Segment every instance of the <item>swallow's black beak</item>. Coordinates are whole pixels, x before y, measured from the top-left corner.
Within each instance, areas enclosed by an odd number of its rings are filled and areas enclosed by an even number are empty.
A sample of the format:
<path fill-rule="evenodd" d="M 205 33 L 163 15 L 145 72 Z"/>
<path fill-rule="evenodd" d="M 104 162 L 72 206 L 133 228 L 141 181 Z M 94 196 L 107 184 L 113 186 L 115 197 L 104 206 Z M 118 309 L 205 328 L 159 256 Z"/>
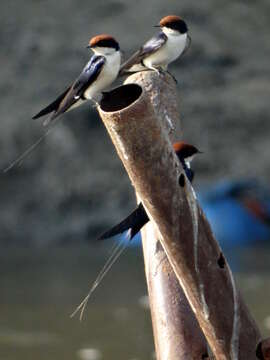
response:
<path fill-rule="evenodd" d="M 87 44 L 86 49 L 91 49 L 91 47 L 92 46 L 88 45 Z"/>
<path fill-rule="evenodd" d="M 158 25 L 154 25 L 153 27 L 161 28 L 160 27 L 162 26 Z"/>
<path fill-rule="evenodd" d="M 201 151 L 198 151 L 198 154 L 203 154 L 205 152 Z"/>

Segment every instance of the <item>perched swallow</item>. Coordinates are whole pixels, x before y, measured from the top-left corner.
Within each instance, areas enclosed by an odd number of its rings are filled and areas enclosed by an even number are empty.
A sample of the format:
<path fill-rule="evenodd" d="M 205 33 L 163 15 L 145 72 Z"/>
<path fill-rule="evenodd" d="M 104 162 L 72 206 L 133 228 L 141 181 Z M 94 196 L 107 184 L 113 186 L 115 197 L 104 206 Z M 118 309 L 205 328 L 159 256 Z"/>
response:
<path fill-rule="evenodd" d="M 135 210 L 121 222 L 107 231 L 99 237 L 100 240 L 109 238 L 116 235 L 120 234 L 128 230 L 128 237 L 130 241 L 141 229 L 149 220 L 148 216 L 144 208 L 142 203 L 140 203 Z M 190 167 L 190 163 L 193 159 L 196 154 L 201 153 L 195 146 L 188 144 L 184 142 L 176 142 L 173 146 L 177 156 L 182 165 L 188 179 L 191 183 L 194 177 L 194 173 Z"/>
<path fill-rule="evenodd" d="M 46 126 L 51 121 L 63 113 L 82 104 L 85 100 L 92 100 L 96 102 L 102 91 L 109 86 L 116 78 L 120 69 L 121 57 L 120 48 L 118 43 L 111 35 L 103 34 L 94 37 L 89 41 L 89 45 L 86 47 L 93 50 L 94 54 L 86 65 L 81 73 L 74 83 L 65 90 L 58 98 L 37 114 L 32 119 L 36 119 L 52 112 L 52 114 L 48 121 L 45 122 Z"/>
<path fill-rule="evenodd" d="M 189 47 L 191 39 L 188 34 L 188 29 L 185 21 L 178 16 L 174 15 L 170 15 L 161 19 L 159 25 L 156 26 L 161 28 L 161 30 L 157 35 L 153 37 L 148 41 L 124 63 L 121 65 L 120 74 L 123 74 L 127 72 L 135 72 L 150 69 L 160 72 L 166 70 L 169 63 L 173 62 L 175 60 Z"/>

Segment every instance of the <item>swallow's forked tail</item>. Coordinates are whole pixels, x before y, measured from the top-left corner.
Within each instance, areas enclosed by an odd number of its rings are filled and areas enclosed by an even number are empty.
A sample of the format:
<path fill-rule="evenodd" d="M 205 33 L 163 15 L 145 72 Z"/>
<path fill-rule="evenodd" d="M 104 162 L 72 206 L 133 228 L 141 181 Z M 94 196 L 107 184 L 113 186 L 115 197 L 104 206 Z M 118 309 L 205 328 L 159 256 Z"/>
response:
<path fill-rule="evenodd" d="M 84 312 L 90 297 L 106 275 L 113 265 L 117 260 L 126 248 L 128 244 L 132 239 L 141 229 L 149 220 L 142 203 L 140 203 L 136 209 L 126 218 L 121 222 L 109 230 L 99 237 L 99 240 L 106 239 L 111 237 L 122 233 L 128 230 L 126 237 L 123 239 L 113 247 L 112 252 L 110 256 L 101 270 L 96 279 L 92 285 L 87 295 L 71 315 L 72 318 L 80 311 L 80 320 L 82 320 Z"/>
<path fill-rule="evenodd" d="M 149 220 L 148 216 L 144 208 L 142 203 L 139 203 L 139 204 L 135 210 L 122 221 L 101 235 L 98 239 L 98 240 L 102 240 L 121 234 L 126 231 L 129 230 L 130 241 L 134 237 Z"/>
<path fill-rule="evenodd" d="M 109 271 L 113 265 L 124 251 L 126 249 L 129 242 L 127 239 L 122 239 L 120 242 L 113 246 L 111 255 L 109 257 L 105 264 L 99 273 L 96 279 L 92 285 L 87 295 L 70 316 L 73 317 L 79 312 L 80 312 L 80 318 L 79 316 L 80 321 L 82 321 L 83 315 L 90 297 L 106 275 Z"/>
<path fill-rule="evenodd" d="M 56 100 L 55 100 L 36 114 L 32 119 L 38 119 L 38 118 L 51 113 L 52 111 L 53 113 L 52 118 L 54 117 L 55 111 L 56 113 L 61 103 L 69 91 L 70 89 L 70 85 L 62 94 L 58 96 Z M 49 120 L 45 121 L 48 122 L 48 121 Z"/>

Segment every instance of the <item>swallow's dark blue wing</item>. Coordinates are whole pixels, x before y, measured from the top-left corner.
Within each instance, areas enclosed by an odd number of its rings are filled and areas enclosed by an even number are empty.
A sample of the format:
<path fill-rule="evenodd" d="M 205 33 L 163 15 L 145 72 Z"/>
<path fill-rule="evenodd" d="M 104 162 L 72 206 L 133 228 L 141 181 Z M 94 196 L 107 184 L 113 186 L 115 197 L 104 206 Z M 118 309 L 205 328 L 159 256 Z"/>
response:
<path fill-rule="evenodd" d="M 52 117 L 45 123 L 48 124 L 52 120 L 69 109 L 73 105 L 81 98 L 82 98 L 85 90 L 96 80 L 102 69 L 105 63 L 106 59 L 102 56 L 98 56 L 94 55 L 87 64 L 84 68 L 82 72 L 79 76 L 75 81 L 72 86 L 68 87 L 59 97 L 45 108 L 41 110 L 38 114 L 32 118 L 35 119 L 50 113 L 53 112 Z"/>
<path fill-rule="evenodd" d="M 144 208 L 142 203 L 140 203 L 134 211 L 122 221 L 107 231 L 99 237 L 99 240 L 106 239 L 122 233 L 128 230 L 130 231 L 129 236 L 129 240 L 131 240 L 141 229 L 149 220 L 148 216 Z"/>
<path fill-rule="evenodd" d="M 156 36 L 152 37 L 149 41 L 146 42 L 140 50 L 141 52 L 141 56 L 149 55 L 154 52 L 158 50 L 166 41 L 167 40 L 167 36 L 162 32 L 159 32 Z"/>
<path fill-rule="evenodd" d="M 56 117 L 62 113 L 66 111 L 80 99 L 84 99 L 84 93 L 87 88 L 96 80 L 102 69 L 106 61 L 105 57 L 99 56 L 94 55 L 90 60 L 81 73 L 77 79 L 73 84 L 56 111 L 51 118 L 52 121 Z"/>
<path fill-rule="evenodd" d="M 96 80 L 102 69 L 106 61 L 105 57 L 101 56 L 94 55 L 85 67 L 80 75 L 74 83 L 72 87 L 72 89 L 74 93 L 74 97 L 83 96 L 84 91 Z"/>
<path fill-rule="evenodd" d="M 167 38 L 167 37 L 163 32 L 159 32 L 156 36 L 153 37 L 148 41 L 136 52 L 125 62 L 122 65 L 120 70 L 120 74 L 122 74 L 131 67 L 136 64 L 140 64 L 145 57 L 148 56 L 159 49 L 166 42 Z"/>
<path fill-rule="evenodd" d="M 179 159 L 182 165 L 184 170 L 187 177 L 190 182 L 191 183 L 192 183 L 194 176 L 194 172 L 191 168 L 190 169 L 187 165 L 185 161 L 185 160 L 180 157 L 179 158 Z"/>

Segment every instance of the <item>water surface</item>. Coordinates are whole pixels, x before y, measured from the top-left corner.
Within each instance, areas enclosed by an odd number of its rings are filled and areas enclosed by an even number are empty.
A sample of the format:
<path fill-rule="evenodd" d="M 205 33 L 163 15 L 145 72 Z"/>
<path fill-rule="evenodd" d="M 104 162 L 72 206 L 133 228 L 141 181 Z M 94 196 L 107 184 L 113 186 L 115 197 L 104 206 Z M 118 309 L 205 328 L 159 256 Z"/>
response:
<path fill-rule="evenodd" d="M 0 305 L 1 310 L 0 327 L 0 360 L 39 360 L 80 359 L 84 360 L 107 359 L 148 360 L 153 357 L 153 342 L 150 315 L 145 303 L 146 290 L 141 249 L 131 248 L 126 251 L 91 298 L 82 323 L 76 318 L 71 319 L 70 314 L 86 293 L 89 286 L 102 266 L 109 253 L 109 247 L 80 246 L 76 248 L 72 247 L 40 249 L 41 250 L 19 249 L 2 250 L 0 256 L 0 284 L 1 288 Z M 235 272 L 238 284 L 253 314 L 265 335 L 270 335 L 270 273 L 269 269 L 270 257 L 268 249 L 250 249 L 235 251 L 229 255 Z"/>

